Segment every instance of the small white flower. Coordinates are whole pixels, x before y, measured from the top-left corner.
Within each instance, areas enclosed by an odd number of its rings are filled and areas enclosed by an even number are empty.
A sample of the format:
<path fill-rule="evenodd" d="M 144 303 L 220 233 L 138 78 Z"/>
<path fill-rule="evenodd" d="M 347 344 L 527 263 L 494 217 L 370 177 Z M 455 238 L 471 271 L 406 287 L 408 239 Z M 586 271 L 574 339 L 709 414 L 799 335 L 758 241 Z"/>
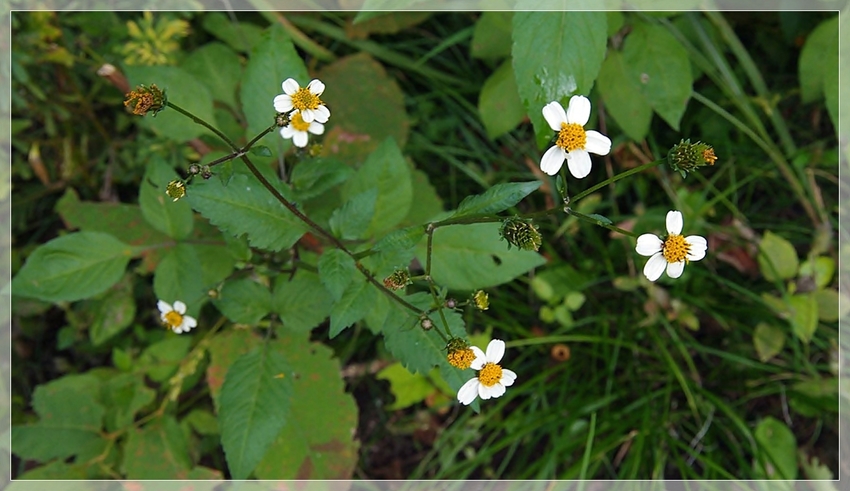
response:
<path fill-rule="evenodd" d="M 542 112 L 545 119 L 551 128 L 558 133 L 556 144 L 547 150 L 541 158 L 541 170 L 549 175 L 557 174 L 566 158 L 570 173 L 575 177 L 580 179 L 588 175 L 591 169 L 591 161 L 588 152 L 600 155 L 607 155 L 611 147 L 611 142 L 609 138 L 594 130 L 585 131 L 583 127 L 589 119 L 591 107 L 590 101 L 584 96 L 576 95 L 571 98 L 566 112 L 558 101 L 553 101 L 543 107 Z"/>
<path fill-rule="evenodd" d="M 186 305 L 181 301 L 175 301 L 173 306 L 164 301 L 159 300 L 157 306 L 161 314 L 161 320 L 166 326 L 172 329 L 175 333 L 188 332 L 197 325 L 196 319 L 185 314 L 186 310 Z"/>
<path fill-rule="evenodd" d="M 290 116 L 290 123 L 286 126 L 280 129 L 281 136 L 286 139 L 292 138 L 295 145 L 302 148 L 306 146 L 308 141 L 308 132 L 317 135 L 322 135 L 324 132 L 324 125 L 316 120 L 307 123 L 303 118 L 300 111 L 295 111 Z"/>
<path fill-rule="evenodd" d="M 305 88 L 301 88 L 293 78 L 289 78 L 282 83 L 282 88 L 285 94 L 276 95 L 273 101 L 275 110 L 280 113 L 287 113 L 294 110 L 301 112 L 304 123 L 310 123 L 314 121 L 321 123 L 327 123 L 331 112 L 319 97 L 325 89 L 325 85 L 317 79 L 311 80 Z"/>
<path fill-rule="evenodd" d="M 644 256 L 651 256 L 643 270 L 644 275 L 651 281 L 656 281 L 666 268 L 668 276 L 672 278 L 680 277 L 686 264 L 690 261 L 697 261 L 705 257 L 708 243 L 704 237 L 693 235 L 685 237 L 681 235 L 683 224 L 682 214 L 678 211 L 669 211 L 666 216 L 666 226 L 668 234 L 666 238 L 661 238 L 652 234 L 644 234 L 638 237 L 635 251 Z"/>
<path fill-rule="evenodd" d="M 477 377 L 471 379 L 458 390 L 458 401 L 465 405 L 472 403 L 477 396 L 484 400 L 499 397 L 505 393 L 506 387 L 513 384 L 517 376 L 515 372 L 503 368 L 498 364 L 504 355 L 505 345 L 503 340 L 494 339 L 488 344 L 486 354 L 476 346 L 470 347 L 475 354 L 475 358 L 470 367 L 479 371 Z"/>

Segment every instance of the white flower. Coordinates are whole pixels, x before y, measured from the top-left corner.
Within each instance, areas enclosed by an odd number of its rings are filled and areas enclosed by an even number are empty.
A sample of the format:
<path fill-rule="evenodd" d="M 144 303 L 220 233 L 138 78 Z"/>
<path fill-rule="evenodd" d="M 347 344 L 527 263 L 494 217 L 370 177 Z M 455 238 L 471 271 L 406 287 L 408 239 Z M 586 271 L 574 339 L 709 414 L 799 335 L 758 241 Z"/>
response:
<path fill-rule="evenodd" d="M 551 128 L 558 133 L 556 144 L 547 150 L 541 158 L 541 170 L 549 175 L 557 174 L 566 158 L 570 173 L 577 178 L 583 178 L 588 175 L 591 169 L 591 162 L 588 151 L 599 155 L 605 155 L 609 153 L 611 146 L 611 142 L 609 138 L 594 130 L 585 131 L 583 127 L 589 119 L 591 107 L 589 100 L 585 96 L 576 95 L 571 98 L 566 112 L 558 101 L 553 101 L 543 107 L 542 112 L 544 117 Z"/>
<path fill-rule="evenodd" d="M 316 135 L 320 135 L 324 133 L 324 125 L 316 120 L 309 122 L 304 121 L 300 111 L 295 111 L 290 116 L 290 123 L 286 126 L 280 129 L 281 136 L 286 139 L 292 138 L 294 144 L 299 147 L 306 147 L 308 140 L 308 132 Z"/>
<path fill-rule="evenodd" d="M 477 377 L 471 379 L 458 390 L 458 401 L 465 405 L 470 405 L 478 395 L 483 400 L 499 397 L 505 393 L 506 387 L 513 384 L 517 376 L 515 372 L 503 368 L 498 364 L 504 355 L 505 344 L 502 340 L 494 339 L 488 344 L 486 354 L 477 347 L 471 347 L 476 356 L 470 367 L 479 371 Z"/>
<path fill-rule="evenodd" d="M 656 281 L 661 275 L 666 267 L 667 274 L 672 278 L 680 277 L 686 264 L 690 261 L 697 261 L 705 257 L 707 246 L 707 240 L 703 237 L 695 235 L 685 237 L 680 235 L 683 227 L 683 219 L 680 211 L 669 211 L 666 216 L 667 237 L 663 239 L 652 234 L 644 234 L 638 237 L 635 251 L 644 256 L 651 256 L 643 270 L 644 275 L 651 281 Z"/>
<path fill-rule="evenodd" d="M 311 80 L 305 88 L 301 88 L 293 78 L 289 78 L 282 83 L 282 88 L 285 94 L 276 95 L 273 101 L 275 110 L 280 113 L 287 113 L 294 110 L 301 112 L 304 123 L 310 123 L 314 121 L 321 123 L 327 123 L 331 112 L 319 97 L 325 89 L 325 85 L 317 79 Z"/>
<path fill-rule="evenodd" d="M 186 309 L 186 305 L 181 301 L 175 301 L 173 307 L 169 304 L 159 299 L 157 306 L 161 313 L 161 320 L 166 326 L 172 329 L 175 333 L 188 332 L 197 325 L 197 320 L 190 316 L 185 315 Z"/>

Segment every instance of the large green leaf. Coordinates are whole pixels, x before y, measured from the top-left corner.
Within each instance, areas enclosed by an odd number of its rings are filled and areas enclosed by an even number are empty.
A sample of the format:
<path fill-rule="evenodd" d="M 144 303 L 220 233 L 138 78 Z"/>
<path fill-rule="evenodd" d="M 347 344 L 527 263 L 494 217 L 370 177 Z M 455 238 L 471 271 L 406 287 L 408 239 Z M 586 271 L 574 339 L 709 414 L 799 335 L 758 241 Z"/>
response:
<path fill-rule="evenodd" d="M 560 101 L 566 108 L 569 97 L 574 94 L 589 94 L 599 71 L 605 54 L 607 39 L 607 21 L 605 12 L 589 12 L 563 11 L 559 12 L 515 12 L 513 19 L 513 39 L 512 58 L 518 90 L 535 130 L 539 147 L 543 146 L 552 138 L 552 131 L 542 115 L 542 108 L 551 101 Z"/>
<path fill-rule="evenodd" d="M 165 192 L 168 183 L 178 177 L 177 173 L 161 158 L 154 158 L 147 164 L 145 175 L 140 186 L 139 203 L 144 218 L 156 229 L 177 240 L 183 240 L 192 232 L 194 221 L 192 210 L 188 203 L 184 200 L 173 201 Z"/>
<path fill-rule="evenodd" d="M 641 141 L 648 133 L 652 115 L 652 107 L 643 94 L 638 80 L 632 76 L 625 59 L 621 52 L 611 50 L 602 65 L 597 82 L 598 88 L 606 104 L 606 110 L 632 140 Z"/>
<path fill-rule="evenodd" d="M 489 76 L 482 86 L 478 103 L 479 114 L 487 132 L 488 137 L 493 139 L 512 130 L 524 120 L 526 113 L 525 107 L 519 96 L 511 61 L 507 60 Z"/>
<path fill-rule="evenodd" d="M 179 243 L 167 252 L 158 265 L 154 273 L 153 287 L 157 298 L 171 304 L 178 300 L 184 302 L 187 306 L 189 315 L 197 317 L 201 302 L 205 300 L 207 295 L 202 279 L 202 272 L 200 263 L 194 246 L 187 243 Z"/>
<path fill-rule="evenodd" d="M 475 24 L 471 44 L 471 56 L 478 58 L 502 58 L 510 55 L 512 46 L 511 41 L 513 11 L 487 11 L 482 13 Z"/>
<path fill-rule="evenodd" d="M 257 282 L 247 278 L 238 278 L 226 282 L 214 303 L 219 310 L 233 322 L 251 325 L 255 325 L 272 310 L 271 301 L 271 293 L 267 287 Z"/>
<path fill-rule="evenodd" d="M 129 432 L 124 452 L 124 458 L 122 467 L 128 479 L 187 479 L 191 464 L 187 443 L 184 434 L 172 415 L 163 415 L 141 429 L 133 429 Z"/>
<path fill-rule="evenodd" d="M 440 227 L 434 231 L 432 250 L 432 276 L 438 284 L 452 289 L 469 290 L 494 286 L 507 282 L 546 262 L 542 255 L 532 251 L 508 250 L 504 241 L 500 240 L 498 223 L 484 223 L 458 226 Z M 417 257 L 422 264 L 426 264 L 426 241 L 422 240 L 417 248 Z"/>
<path fill-rule="evenodd" d="M 667 29 L 661 26 L 637 22 L 623 45 L 623 57 L 627 66 L 628 84 L 638 83 L 646 99 L 655 111 L 673 128 L 678 130 L 680 120 L 685 110 L 692 91 L 692 79 L 690 62 L 687 51 Z"/>
<path fill-rule="evenodd" d="M 187 335 L 168 335 L 166 338 L 151 345 L 142 352 L 137 362 L 137 366 L 145 371 L 148 378 L 155 382 L 163 382 L 170 378 L 176 371 L 180 364 L 184 359 L 190 348 L 192 343 L 192 338 Z"/>
<path fill-rule="evenodd" d="M 250 22 L 238 22 L 230 19 L 227 14 L 220 12 L 207 12 L 202 17 L 202 24 L 204 29 L 213 35 L 230 45 L 233 49 L 246 53 L 250 52 L 254 46 L 260 43 L 263 38 L 263 30 L 258 26 Z"/>
<path fill-rule="evenodd" d="M 133 294 L 131 275 L 126 275 L 123 281 L 119 282 L 98 299 L 94 311 L 94 316 L 89 327 L 89 336 L 93 345 L 98 346 L 130 326 L 135 318 L 136 308 L 135 298 Z"/>
<path fill-rule="evenodd" d="M 111 235 L 99 232 L 79 232 L 62 236 L 45 243 L 34 251 L 12 282 L 13 294 L 52 302 L 65 301 L 75 301 L 101 293 L 117 282 L 122 276 L 130 259 L 134 254 L 134 248 L 122 243 Z"/>
<path fill-rule="evenodd" d="M 339 300 L 350 283 L 357 273 L 357 268 L 354 259 L 340 249 L 327 249 L 320 257 L 318 261 L 318 269 L 320 280 L 335 301 Z"/>
<path fill-rule="evenodd" d="M 291 183 L 295 194 L 300 202 L 304 201 L 317 196 L 348 180 L 354 172 L 352 168 L 334 159 L 328 158 L 320 158 L 303 162 L 295 167 L 291 175 Z"/>
<path fill-rule="evenodd" d="M 363 238 L 365 232 L 369 226 L 374 215 L 378 192 L 378 188 L 371 188 L 353 196 L 340 207 L 334 211 L 330 218 L 329 223 L 332 232 L 339 237 L 345 240 L 354 240 Z"/>
<path fill-rule="evenodd" d="M 105 409 L 100 400 L 100 381 L 96 376 L 89 374 L 68 375 L 37 387 L 32 395 L 32 406 L 39 418 L 37 423 L 29 425 L 12 427 L 12 451 L 20 457 L 44 462 L 54 458 L 65 458 L 77 454 L 83 447 L 99 440 Z"/>
<path fill-rule="evenodd" d="M 261 460 L 269 447 L 289 418 L 293 379 L 291 368 L 282 354 L 269 346 L 264 345 L 239 358 L 229 367 L 219 398 L 219 410 L 221 429 L 221 441 L 232 477 L 237 480 L 246 479 Z"/>
<path fill-rule="evenodd" d="M 374 299 L 379 293 L 376 287 L 358 275 L 353 282 L 349 284 L 339 301 L 332 306 L 330 318 L 330 329 L 329 336 L 333 338 L 346 328 L 356 322 L 364 318 L 374 303 Z"/>
<path fill-rule="evenodd" d="M 137 412 L 154 401 L 156 393 L 153 389 L 147 387 L 144 375 L 140 373 L 115 373 L 108 380 L 104 381 L 101 391 L 101 399 L 106 409 L 104 420 L 106 431 L 115 431 L 126 427 L 132 424 Z"/>
<path fill-rule="evenodd" d="M 413 199 L 412 180 L 410 170 L 395 140 L 388 138 L 373 152 L 369 156 L 364 164 L 343 187 L 343 197 L 347 200 L 370 189 L 376 188 L 378 193 L 375 205 L 375 211 L 366 233 L 372 235 L 390 229 L 406 217 L 411 207 Z"/>
<path fill-rule="evenodd" d="M 242 67 L 239 57 L 234 50 L 221 42 L 210 42 L 192 52 L 191 56 L 187 57 L 182 66 L 185 70 L 194 76 L 208 88 L 213 98 L 236 109 L 236 89 L 242 73 Z"/>
<path fill-rule="evenodd" d="M 345 391 L 344 380 L 339 376 L 340 370 L 339 362 L 333 358 L 333 351 L 320 343 L 310 343 L 307 335 L 292 333 L 272 342 L 272 347 L 285 356 L 294 370 L 286 374 L 293 382 L 290 416 L 255 470 L 255 475 L 261 479 L 350 479 L 358 459 L 357 442 L 353 437 L 358 424 L 357 407 L 352 396 Z"/>
<path fill-rule="evenodd" d="M 252 246 L 276 251 L 291 247 L 306 231 L 305 225 L 270 194 L 255 177 L 236 172 L 226 187 L 217 179 L 211 179 L 194 183 L 186 198 L 193 207 L 224 231 L 236 236 L 246 234 Z M 280 185 L 277 190 L 286 198 L 290 194 Z"/>
<path fill-rule="evenodd" d="M 208 347 L 210 361 L 206 371 L 207 384 L 210 390 L 216 412 L 220 406 L 219 402 L 221 390 L 228 370 L 233 364 L 238 359 L 260 345 L 263 339 L 250 330 L 241 330 L 228 330 L 217 334 L 210 341 Z"/>
<path fill-rule="evenodd" d="M 165 90 L 168 99 L 187 111 L 206 121 L 214 121 L 213 101 L 209 91 L 203 84 L 181 68 L 176 66 L 126 66 L 125 71 L 131 86 L 156 84 L 159 88 Z M 156 133 L 177 142 L 184 142 L 204 134 L 211 134 L 210 130 L 193 122 L 185 116 L 170 108 L 167 108 L 153 117 L 147 116 L 139 121 Z"/>
<path fill-rule="evenodd" d="M 837 15 L 820 23 L 808 37 L 801 51 L 798 67 L 799 69 L 800 89 L 803 102 L 812 102 L 824 95 L 826 83 L 837 79 L 838 69 L 838 61 L 839 29 L 838 22 L 839 18 Z"/>
<path fill-rule="evenodd" d="M 332 299 L 316 274 L 305 270 L 299 270 L 291 280 L 285 275 L 278 275 L 273 295 L 272 304 L 274 309 L 279 315 L 283 330 L 287 331 L 300 332 L 308 331 L 317 326 L 330 315 Z"/>
<path fill-rule="evenodd" d="M 293 78 L 303 87 L 309 83 L 310 79 L 303 61 L 297 53 L 289 36 L 280 25 L 271 25 L 263 34 L 260 41 L 254 46 L 244 73 L 240 93 L 242 108 L 248 123 L 247 134 L 248 138 L 252 138 L 273 124 L 276 113 L 273 102 L 274 97 L 283 93 L 281 84 L 286 79 Z M 259 143 L 280 151 L 288 148 L 291 143 L 281 138 L 278 132 L 274 131 L 261 139 Z"/>
<path fill-rule="evenodd" d="M 477 214 L 494 214 L 505 210 L 517 204 L 524 198 L 540 187 L 542 181 L 532 181 L 528 182 L 508 183 L 497 184 L 492 187 L 480 195 L 472 195 L 465 198 L 459 205 L 456 211 L 451 217 L 454 218 Z"/>

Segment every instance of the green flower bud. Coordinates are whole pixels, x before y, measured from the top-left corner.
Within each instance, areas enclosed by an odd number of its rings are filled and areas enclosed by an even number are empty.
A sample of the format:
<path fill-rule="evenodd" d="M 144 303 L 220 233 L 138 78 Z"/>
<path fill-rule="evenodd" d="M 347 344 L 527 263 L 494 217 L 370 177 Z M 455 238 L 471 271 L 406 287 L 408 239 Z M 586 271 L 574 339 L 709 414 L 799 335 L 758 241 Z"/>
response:
<path fill-rule="evenodd" d="M 149 112 L 154 116 L 166 107 L 167 102 L 167 98 L 164 90 L 159 89 L 155 84 L 151 84 L 149 88 L 144 85 L 140 85 L 133 91 L 126 94 L 124 104 L 127 107 L 131 107 L 133 114 L 144 116 Z"/>
<path fill-rule="evenodd" d="M 542 237 L 537 229 L 538 227 L 525 220 L 518 217 L 506 218 L 499 231 L 502 238 L 508 242 L 508 250 L 513 245 L 523 250 L 538 251 L 542 243 Z"/>
<path fill-rule="evenodd" d="M 667 156 L 668 162 L 672 169 L 680 173 L 682 177 L 686 177 L 687 173 L 701 167 L 708 165 L 713 165 L 717 159 L 713 149 L 710 145 L 701 142 L 691 143 L 689 139 L 685 139 L 671 149 Z"/>

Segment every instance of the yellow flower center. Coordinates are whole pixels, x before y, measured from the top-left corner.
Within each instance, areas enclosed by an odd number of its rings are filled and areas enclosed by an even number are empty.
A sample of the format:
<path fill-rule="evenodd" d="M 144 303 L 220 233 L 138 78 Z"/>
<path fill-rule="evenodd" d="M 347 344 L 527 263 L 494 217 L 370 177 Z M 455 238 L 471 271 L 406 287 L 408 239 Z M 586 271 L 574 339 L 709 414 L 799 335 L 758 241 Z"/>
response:
<path fill-rule="evenodd" d="M 295 130 L 305 132 L 309 129 L 310 123 L 305 123 L 299 111 L 293 114 L 290 120 L 290 124 Z"/>
<path fill-rule="evenodd" d="M 556 145 L 568 152 L 578 149 L 584 149 L 586 144 L 586 133 L 582 126 L 576 123 L 561 123 L 561 129 L 559 133 Z"/>
<path fill-rule="evenodd" d="M 470 367 L 475 358 L 475 353 L 469 348 L 451 351 L 447 356 L 448 362 L 453 366 L 462 370 L 464 370 Z"/>
<path fill-rule="evenodd" d="M 682 261 L 687 261 L 687 255 L 691 245 L 685 240 L 684 236 L 680 235 L 670 234 L 664 242 L 662 246 L 662 253 L 665 259 L 670 263 L 674 263 Z"/>
<path fill-rule="evenodd" d="M 168 326 L 172 328 L 177 327 L 181 325 L 183 321 L 183 316 L 177 312 L 173 310 L 165 314 L 165 320 Z"/>
<path fill-rule="evenodd" d="M 297 110 L 311 109 L 316 109 L 322 102 L 318 95 L 315 95 L 306 88 L 299 88 L 297 92 L 291 96 L 293 107 Z"/>
<path fill-rule="evenodd" d="M 502 377 L 502 370 L 501 366 L 493 363 L 487 362 L 479 372 L 478 378 L 481 384 L 487 387 L 491 387 L 500 381 Z"/>
<path fill-rule="evenodd" d="M 709 148 L 705 150 L 704 149 L 703 156 L 704 160 L 710 165 L 714 165 L 714 164 L 717 159 L 716 154 L 715 156 L 713 148 Z"/>

